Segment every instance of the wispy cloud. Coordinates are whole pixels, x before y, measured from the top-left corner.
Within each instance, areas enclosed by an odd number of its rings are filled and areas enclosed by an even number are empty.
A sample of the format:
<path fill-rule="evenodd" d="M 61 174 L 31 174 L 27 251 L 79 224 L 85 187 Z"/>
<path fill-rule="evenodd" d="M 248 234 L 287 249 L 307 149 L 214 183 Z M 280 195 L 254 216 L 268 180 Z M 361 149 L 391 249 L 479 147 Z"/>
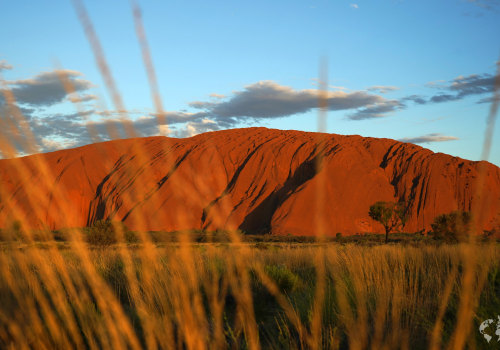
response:
<path fill-rule="evenodd" d="M 424 124 L 433 123 L 442 120 L 450 118 L 450 116 L 438 116 L 440 117 L 428 118 L 423 118 L 419 121 L 416 122 L 416 124 Z"/>
<path fill-rule="evenodd" d="M 9 64 L 6 60 L 0 60 L 0 73 L 3 70 L 10 70 L 14 67 L 13 66 Z"/>
<path fill-rule="evenodd" d="M 437 94 L 430 98 L 430 102 L 437 103 L 461 100 L 469 96 L 493 93 L 495 76 L 490 74 L 474 74 L 467 76 L 459 76 L 446 84 L 443 84 L 440 80 L 439 84 L 432 82 L 427 84 L 427 86 L 438 88 L 445 91 Z"/>
<path fill-rule="evenodd" d="M 352 120 L 360 120 L 378 118 L 386 117 L 390 113 L 400 110 L 407 106 L 400 101 L 396 100 L 386 100 L 371 105 L 367 107 L 359 109 L 355 112 L 346 116 Z"/>
<path fill-rule="evenodd" d="M 358 9 L 359 7 L 359 5 L 355 3 L 351 3 L 350 6 L 350 7 L 354 9 Z"/>
<path fill-rule="evenodd" d="M 371 91 L 381 93 L 386 93 L 394 91 L 399 90 L 399 88 L 394 86 L 384 86 L 381 85 L 377 86 L 372 86 L 366 89 L 369 91 Z"/>
<path fill-rule="evenodd" d="M 438 133 L 433 133 L 425 135 L 414 137 L 410 137 L 399 139 L 399 141 L 404 142 L 418 144 L 436 142 L 441 142 L 459 140 L 459 138 L 454 136 L 449 136 Z"/>
<path fill-rule="evenodd" d="M 219 99 L 222 99 L 226 97 L 226 96 L 222 94 L 212 93 L 208 96 Z"/>
<path fill-rule="evenodd" d="M 437 81 L 432 81 L 425 84 L 426 87 L 433 88 L 446 88 L 447 86 L 447 81 L 445 80 L 435 80 Z"/>
<path fill-rule="evenodd" d="M 500 98 L 496 98 L 495 96 L 491 96 L 482 99 L 477 102 L 479 104 L 487 103 L 488 104 L 493 103 L 495 101 L 500 102 Z"/>
<path fill-rule="evenodd" d="M 419 95 L 408 95 L 410 96 L 403 97 L 400 101 L 403 103 L 407 101 L 413 101 L 414 103 L 422 105 L 427 103 L 427 102 L 424 97 L 423 97 Z"/>
<path fill-rule="evenodd" d="M 92 94 L 86 94 L 82 95 L 76 94 L 69 94 L 67 97 L 69 101 L 76 103 L 80 103 L 85 102 L 96 100 L 98 99 L 96 95 Z"/>
<path fill-rule="evenodd" d="M 492 11 L 493 10 L 494 10 L 500 6 L 500 1 L 498 0 L 467 0 L 467 2 L 475 5 L 484 9 Z"/>

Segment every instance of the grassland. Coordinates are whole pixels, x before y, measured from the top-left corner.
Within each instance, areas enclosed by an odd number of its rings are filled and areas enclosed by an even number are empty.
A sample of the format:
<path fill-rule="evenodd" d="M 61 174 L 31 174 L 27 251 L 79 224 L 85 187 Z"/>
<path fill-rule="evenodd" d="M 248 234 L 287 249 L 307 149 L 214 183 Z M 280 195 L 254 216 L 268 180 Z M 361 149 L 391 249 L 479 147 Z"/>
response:
<path fill-rule="evenodd" d="M 4 242 L 0 247 L 0 348 L 135 348 L 192 349 L 247 348 L 251 349 L 340 348 L 364 349 L 397 348 L 417 349 L 430 348 L 494 348 L 496 338 L 489 345 L 477 329 L 483 320 L 496 317 L 500 309 L 500 248 L 497 243 L 439 245 L 413 241 L 410 245 L 396 239 L 388 245 L 346 240 L 339 242 L 326 241 L 307 244 L 287 241 L 273 242 L 242 241 L 242 236 L 231 235 L 231 241 L 197 242 L 193 234 L 179 234 L 176 242 L 117 243 L 102 245 L 89 245 L 82 240 L 31 242 Z"/>

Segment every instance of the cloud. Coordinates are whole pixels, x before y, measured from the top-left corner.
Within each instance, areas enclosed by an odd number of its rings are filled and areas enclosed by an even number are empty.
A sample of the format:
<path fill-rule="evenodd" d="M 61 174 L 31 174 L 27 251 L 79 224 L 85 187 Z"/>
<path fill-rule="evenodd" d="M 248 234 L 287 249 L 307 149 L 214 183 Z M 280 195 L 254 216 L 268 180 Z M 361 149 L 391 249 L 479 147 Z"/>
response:
<path fill-rule="evenodd" d="M 66 143 L 73 143 L 76 145 L 81 145 L 91 142 L 91 138 L 87 131 L 85 123 L 85 118 L 95 113 L 95 110 L 88 110 L 81 113 L 57 114 L 46 116 L 33 115 L 30 119 L 30 126 L 40 145 L 42 146 L 47 143 L 39 142 L 43 139 L 54 139 L 65 140 Z"/>
<path fill-rule="evenodd" d="M 153 114 L 143 114 L 139 111 L 98 111 L 91 109 L 79 113 L 62 113 L 47 115 L 40 115 L 34 110 L 25 110 L 30 114 L 25 114 L 29 127 L 35 136 L 36 141 L 41 151 L 45 152 L 63 148 L 76 147 L 95 142 L 109 140 L 115 138 L 126 138 L 132 136 L 126 133 L 126 125 L 133 127 L 136 136 L 148 136 L 165 135 L 165 130 L 170 129 L 176 131 L 169 136 L 184 137 L 192 136 L 199 133 L 212 130 L 217 130 L 223 127 L 231 127 L 235 124 L 217 123 L 207 118 L 205 113 L 165 112 L 165 123 L 159 125 L 157 116 Z M 5 133 L 10 144 L 19 144 L 11 133 Z M 128 119 L 120 118 L 126 114 Z M 21 146 L 17 148 L 24 151 Z M 92 136 L 89 131 L 93 132 Z"/>
<path fill-rule="evenodd" d="M 190 137 L 206 132 L 211 131 L 220 130 L 220 128 L 216 121 L 206 118 L 198 122 L 194 121 L 192 122 L 188 122 L 182 129 L 176 128 L 173 131 L 173 136 L 178 137 Z"/>
<path fill-rule="evenodd" d="M 218 103 L 209 102 L 197 101 L 193 101 L 187 104 L 189 105 L 189 106 L 196 109 L 206 109 L 211 108 L 211 107 L 216 105 Z"/>
<path fill-rule="evenodd" d="M 142 115 L 131 120 L 127 119 L 129 124 L 139 136 L 148 136 L 165 135 L 167 130 L 171 132 L 168 136 L 173 137 L 190 137 L 208 131 L 220 130 L 221 128 L 234 127 L 235 124 L 228 125 L 210 119 L 203 113 L 166 112 L 164 115 L 166 119 L 164 124 L 159 124 L 156 115 Z M 110 139 L 108 132 L 110 129 L 117 133 L 116 137 L 121 138 L 129 137 L 126 133 L 122 120 L 117 118 L 103 119 L 95 121 L 90 121 L 86 124 L 91 128 L 96 131 L 99 136 L 104 139 Z M 73 125 L 71 130 L 79 129 L 80 134 L 87 134 L 86 126 L 82 123 L 78 125 Z M 113 111 L 109 114 L 115 114 Z"/>
<path fill-rule="evenodd" d="M 351 8 L 358 9 L 359 8 L 358 4 L 354 3 L 351 3 L 350 6 Z"/>
<path fill-rule="evenodd" d="M 24 117 L 24 121 L 17 118 L 12 109 L 4 107 L 0 107 L 0 112 L 2 128 L 0 133 L 7 142 L 23 154 L 36 151 L 50 151 L 58 148 L 57 145 L 64 145 L 68 147 L 78 143 L 84 144 L 92 141 L 90 137 L 84 134 L 85 127 L 82 122 L 83 115 L 90 114 L 94 111 L 87 111 L 80 114 L 56 114 L 49 116 L 40 116 L 38 110 L 20 107 Z M 32 134 L 35 140 L 31 140 L 24 127 L 28 127 Z"/>
<path fill-rule="evenodd" d="M 234 118 L 237 120 L 243 120 L 249 118 L 261 119 L 282 117 L 309 112 L 313 109 L 318 107 L 318 90 L 309 89 L 301 90 L 295 90 L 290 87 L 280 85 L 272 81 L 261 81 L 247 86 L 241 91 L 236 91 L 231 98 L 225 101 L 213 102 L 206 102 L 196 101 L 189 104 L 192 108 L 203 109 L 213 119 L 219 123 L 227 118 Z M 334 111 L 355 109 L 367 107 L 375 107 L 390 101 L 380 96 L 361 91 L 348 92 L 340 91 L 328 91 L 326 94 L 328 109 Z"/>
<path fill-rule="evenodd" d="M 482 99 L 477 102 L 478 104 L 489 103 L 493 103 L 495 101 L 500 102 L 500 97 L 491 96 Z"/>
<path fill-rule="evenodd" d="M 349 90 L 348 88 L 341 86 L 329 85 L 330 90 L 331 89 L 338 90 Z M 318 83 L 317 85 L 319 85 Z"/>
<path fill-rule="evenodd" d="M 444 94 L 440 94 L 431 97 L 430 101 L 434 103 L 439 103 L 444 102 L 455 101 L 460 99 L 461 98 L 456 95 Z"/>
<path fill-rule="evenodd" d="M 1 60 L 0 63 L 0 73 L 3 70 L 10 70 L 14 67 L 6 62 L 8 61 L 2 60 Z"/>
<path fill-rule="evenodd" d="M 322 88 L 323 84 L 323 82 L 318 78 L 310 78 L 311 83 L 312 85 L 317 87 Z M 334 90 L 349 90 L 347 87 L 334 85 L 328 85 L 328 88 Z"/>
<path fill-rule="evenodd" d="M 33 134 L 37 148 L 26 147 L 27 136 L 26 132 L 19 130 L 20 122 L 15 113 L 16 109 L 10 108 L 5 102 L 3 95 L 0 90 L 0 121 L 3 127 L 0 131 L 1 136 L 22 154 L 26 154 L 37 151 L 47 152 L 63 148 L 80 146 L 94 142 L 116 138 L 123 138 L 130 137 L 124 124 L 132 126 L 136 136 L 145 136 L 164 135 L 167 129 L 175 130 L 176 134 L 184 137 L 194 135 L 201 132 L 235 126 L 236 119 L 229 117 L 217 121 L 207 118 L 207 112 L 203 111 L 192 113 L 184 111 L 167 111 L 159 118 L 156 114 L 143 110 L 97 110 L 88 107 L 79 113 L 70 112 L 66 113 L 55 113 L 51 111 L 61 109 L 60 103 L 65 101 L 80 102 L 85 102 L 97 100 L 96 96 L 89 91 L 94 85 L 89 81 L 83 79 L 81 73 L 71 70 L 56 70 L 51 72 L 43 72 L 31 78 L 5 82 L 15 97 L 17 106 L 23 115 L 27 126 Z M 66 92 L 60 81 L 61 74 L 73 84 L 75 92 L 70 94 Z"/>
<path fill-rule="evenodd" d="M 387 93 L 393 91 L 399 90 L 399 88 L 394 86 L 372 86 L 367 89 L 368 91 L 372 91 L 382 93 Z"/>
<path fill-rule="evenodd" d="M 500 5 L 500 1 L 496 0 L 467 0 L 467 2 L 475 5 L 484 9 L 488 10 L 493 11 Z"/>
<path fill-rule="evenodd" d="M 45 138 L 40 139 L 40 143 L 44 151 L 48 152 L 67 148 L 73 147 L 76 145 L 76 141 L 57 141 L 53 139 Z"/>
<path fill-rule="evenodd" d="M 435 80 L 437 81 L 432 81 L 425 84 L 426 87 L 433 88 L 446 88 L 447 84 L 446 80 Z"/>
<path fill-rule="evenodd" d="M 474 74 L 467 76 L 459 76 L 451 81 L 447 84 L 442 84 L 428 83 L 427 86 L 437 87 L 447 91 L 435 95 L 430 98 L 430 102 L 437 103 L 461 100 L 469 96 L 493 93 L 494 87 L 495 76 L 490 74 Z"/>
<path fill-rule="evenodd" d="M 309 112 L 319 107 L 319 91 L 315 89 L 306 89 L 300 90 L 271 81 L 260 81 L 246 86 L 230 95 L 212 93 L 207 101 L 195 101 L 188 104 L 195 112 L 183 110 L 165 112 L 161 117 L 147 110 L 96 110 L 89 107 L 82 113 L 67 113 L 49 114 L 47 107 L 55 106 L 64 101 L 92 102 L 98 98 L 90 91 L 95 85 L 83 78 L 81 73 L 73 70 L 56 70 L 51 72 L 43 72 L 29 79 L 11 81 L 7 82 L 26 118 L 42 150 L 46 151 L 70 146 L 74 147 L 102 140 L 129 137 L 123 124 L 123 118 L 127 119 L 126 124 L 133 127 L 138 136 L 165 135 L 168 129 L 174 137 L 186 137 L 205 132 L 245 125 L 251 125 L 260 120 L 285 117 Z M 418 95 L 412 95 L 397 99 L 388 99 L 379 95 L 399 89 L 393 86 L 376 85 L 371 87 L 366 91 L 355 91 L 343 89 L 325 91 L 328 109 L 332 111 L 348 111 L 347 118 L 353 120 L 361 120 L 385 117 L 404 108 L 409 101 L 422 105 L 428 101 Z M 478 88 L 474 85 L 477 77 L 459 77 L 449 84 L 450 94 L 476 93 Z M 70 95 L 65 91 L 60 81 L 61 74 L 71 81 L 76 91 Z M 0 99 L 0 111 L 7 108 Z M 13 125 L 13 116 L 7 115 Z M 479 76 L 484 80 L 490 76 Z M 478 86 L 485 82 L 477 81 Z M 89 129 L 94 131 L 89 135 Z"/>
<path fill-rule="evenodd" d="M 398 141 L 417 144 L 435 142 L 443 142 L 448 141 L 459 140 L 459 138 L 457 137 L 444 135 L 439 133 L 433 133 L 425 135 L 416 137 L 403 138 L 398 140 Z"/>
<path fill-rule="evenodd" d="M 222 94 L 212 93 L 208 96 L 219 99 L 222 99 L 226 97 L 226 96 Z"/>
<path fill-rule="evenodd" d="M 159 117 L 164 118 L 166 123 L 169 124 L 183 123 L 191 121 L 201 120 L 207 116 L 207 113 L 203 112 L 190 113 L 186 112 L 176 111 L 168 111 L 164 112 L 161 116 L 156 113 L 150 113 L 146 111 L 142 110 L 128 110 L 124 111 L 110 110 L 101 110 L 99 111 L 95 111 L 95 114 L 100 116 L 110 118 L 106 120 L 120 120 L 120 118 L 128 118 L 132 117 L 135 121 L 136 116 L 142 115 L 142 117 L 147 116 L 155 120 Z"/>
<path fill-rule="evenodd" d="M 454 79 L 450 85 L 449 89 L 457 92 L 459 97 L 464 97 L 470 95 L 488 93 L 493 92 L 494 87 L 495 77 L 489 74 L 484 74 L 480 75 L 474 74 L 476 75 L 470 75 L 466 77 L 460 76 Z"/>
<path fill-rule="evenodd" d="M 391 113 L 406 107 L 401 101 L 395 100 L 385 100 L 387 101 L 380 102 L 369 106 L 365 108 L 359 109 L 355 112 L 347 116 L 350 120 L 360 120 L 377 118 L 386 117 L 388 113 Z"/>
<path fill-rule="evenodd" d="M 38 150 L 44 152 L 71 147 L 76 147 L 91 143 L 119 138 L 127 138 L 131 136 L 127 131 L 126 126 L 132 126 L 135 136 L 149 136 L 166 135 L 166 130 L 170 131 L 168 136 L 175 137 L 189 137 L 203 132 L 235 127 L 236 121 L 231 118 L 221 121 L 217 121 L 207 118 L 206 113 L 167 112 L 163 115 L 167 118 L 164 123 L 159 125 L 157 115 L 144 113 L 137 111 L 97 111 L 93 109 L 86 110 L 80 113 L 63 113 L 44 115 L 33 109 L 25 109 L 25 115 L 28 127 L 34 135 Z M 0 133 L 12 145 L 23 154 L 28 154 L 30 150 L 25 149 L 16 137 L 12 130 L 3 128 Z M 15 118 L 8 113 L 3 113 L 1 109 L 2 125 L 6 125 L 5 118 L 15 124 Z M 120 118 L 126 114 L 129 118 Z"/>
<path fill-rule="evenodd" d="M 93 108 L 79 113 L 56 113 L 48 114 L 47 109 L 53 106 L 58 107 L 60 103 L 65 101 L 84 102 L 96 100 L 98 98 L 88 91 L 94 86 L 91 82 L 82 78 L 83 74 L 73 70 L 60 69 L 52 71 L 40 73 L 28 79 L 5 81 L 7 88 L 14 96 L 17 107 L 12 109 L 6 104 L 5 89 L 0 89 L 0 114 L 4 128 L 0 132 L 6 140 L 23 154 L 35 151 L 33 144 L 27 145 L 34 140 L 28 140 L 28 134 L 22 126 L 28 127 L 32 132 L 39 149 L 44 152 L 60 148 L 89 143 L 93 140 L 88 133 L 85 126 L 85 119 L 95 114 Z M 67 79 L 74 89 L 74 93 L 68 93 L 61 84 L 61 79 Z M 2 69 L 13 68 L 4 61 L 0 61 Z M 23 118 L 19 119 L 16 110 L 21 112 Z"/>
<path fill-rule="evenodd" d="M 283 117 L 310 111 L 318 107 L 318 90 L 309 89 L 298 90 L 269 81 L 262 81 L 247 86 L 228 97 L 207 102 L 197 101 L 190 103 L 191 108 L 199 110 L 194 112 L 178 111 L 170 111 L 163 114 L 164 120 L 154 113 L 138 110 L 121 111 L 88 109 L 81 113 L 74 113 L 45 115 L 38 110 L 39 106 L 26 107 L 30 126 L 36 136 L 38 143 L 44 151 L 53 150 L 61 146 L 75 147 L 97 141 L 89 133 L 88 129 L 92 130 L 99 140 L 129 137 L 123 124 L 123 118 L 127 117 L 127 124 L 133 127 L 138 136 L 164 135 L 167 129 L 171 131 L 170 136 L 179 137 L 188 137 L 204 132 L 235 127 L 242 124 L 251 124 L 258 120 Z M 354 120 L 385 117 L 389 113 L 405 107 L 401 101 L 389 100 L 381 96 L 362 91 L 327 91 L 326 96 L 329 110 L 349 110 L 354 112 L 347 117 Z M 94 99 L 92 94 L 81 95 L 80 99 Z M 34 81 L 47 80 L 39 79 L 40 75 Z M 114 134 L 109 135 L 110 129 Z"/>
<path fill-rule="evenodd" d="M 67 97 L 69 101 L 76 103 L 80 103 L 90 101 L 96 100 L 98 99 L 96 95 L 90 94 L 79 95 L 77 94 L 69 94 Z"/>
<path fill-rule="evenodd" d="M 413 101 L 414 103 L 422 105 L 427 103 L 427 101 L 422 96 L 416 95 L 411 95 L 405 97 L 400 100 L 402 102 L 409 101 Z"/>
<path fill-rule="evenodd" d="M 10 81 L 6 82 L 13 94 L 18 104 L 24 104 L 39 107 L 50 106 L 63 101 L 68 95 L 61 82 L 61 75 L 69 80 L 76 92 L 86 91 L 94 86 L 90 81 L 80 78 L 83 74 L 74 70 L 62 70 L 56 70 L 49 72 L 43 72 L 29 79 Z M 0 104 L 5 103 L 2 94 L 0 94 Z"/>

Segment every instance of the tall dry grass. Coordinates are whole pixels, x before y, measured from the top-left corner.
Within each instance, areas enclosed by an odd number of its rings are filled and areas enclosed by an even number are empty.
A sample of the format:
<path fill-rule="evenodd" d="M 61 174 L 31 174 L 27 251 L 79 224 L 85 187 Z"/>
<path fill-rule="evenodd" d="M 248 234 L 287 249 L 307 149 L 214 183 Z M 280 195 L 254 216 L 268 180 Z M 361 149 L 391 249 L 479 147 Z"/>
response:
<path fill-rule="evenodd" d="M 499 247 L 471 242 L 462 245 L 409 247 L 393 246 L 364 247 L 332 245 L 323 240 L 323 210 L 319 206 L 315 231 L 318 237 L 318 244 L 298 248 L 286 245 L 259 249 L 243 242 L 237 231 L 230 231 L 230 244 L 195 245 L 188 233 L 179 233 L 179 244 L 163 247 L 156 245 L 147 232 L 137 232 L 139 244 L 126 244 L 123 225 L 114 224 L 119 243 L 102 249 L 86 244 L 84 230 L 69 228 L 67 243 L 58 243 L 49 230 L 36 232 L 46 239 L 42 244 L 27 226 L 27 213 L 10 200 L 1 202 L 19 226 L 3 230 L 9 237 L 0 247 L 0 348 L 47 348 L 179 349 L 260 348 L 433 348 L 472 348 L 485 346 L 475 329 L 482 318 L 491 318 L 499 304 Z M 8 109 L 0 133 L 0 151 L 5 158 L 15 158 L 20 152 L 35 153 L 40 150 L 24 117 L 7 85 L 3 84 L 2 89 Z M 75 0 L 74 4 L 115 107 L 120 112 L 126 137 L 136 136 L 104 55 L 104 51 L 82 1 Z M 134 20 L 159 124 L 164 126 L 166 119 L 138 5 L 132 2 Z M 33 210 L 30 214 L 40 221 L 44 219 L 41 209 L 35 204 L 43 199 L 43 188 L 52 188 L 54 210 L 64 210 L 63 203 L 68 203 L 64 189 L 49 184 L 51 169 L 42 157 L 30 158 L 30 166 L 37 170 L 46 182 L 41 182 L 30 199 Z M 320 73 L 322 84 L 319 94 L 319 130 L 326 130 L 326 73 Z M 16 175 L 25 185 L 31 182 L 27 163 L 15 162 Z M 183 190 L 176 196 L 195 202 L 200 200 L 200 194 L 179 183 L 173 186 Z M 326 172 L 318 172 L 318 204 L 326 181 Z M 76 94 L 71 81 L 61 73 L 61 83 L 68 93 Z M 140 161 L 146 159 L 146 152 L 138 141 L 134 146 Z M 488 125 L 494 124 L 498 100 L 494 99 Z M 126 193 L 125 202 L 140 201 L 140 193 Z M 323 141 L 318 138 L 317 170 L 322 167 L 321 146 Z M 145 213 L 135 211 L 133 220 L 141 226 Z M 213 221 L 227 224 L 225 218 L 215 211 Z M 484 154 L 488 155 L 492 136 L 487 134 Z M 101 140 L 90 124 L 88 131 L 94 141 Z M 5 188 L 0 183 L 0 198 L 9 198 Z M 201 192 L 211 192 L 201 179 L 199 183 Z M 108 128 L 110 138 L 118 137 L 118 130 Z M 77 98 L 73 100 L 78 111 L 83 110 Z"/>
<path fill-rule="evenodd" d="M 6 348 L 235 348 L 350 348 L 354 349 L 435 348 L 455 348 L 455 330 L 460 324 L 460 302 L 466 282 L 473 285 L 472 304 L 476 313 L 470 321 L 476 328 L 500 303 L 498 292 L 500 281 L 500 248 L 488 245 L 480 246 L 452 245 L 411 247 L 395 246 L 366 247 L 353 245 L 270 246 L 264 249 L 235 244 L 192 245 L 184 250 L 177 246 L 155 247 L 155 265 L 145 261 L 138 246 L 129 246 L 131 261 L 124 260 L 118 246 L 88 249 L 88 258 L 94 275 L 90 276 L 84 260 L 69 246 L 58 249 L 56 257 L 48 246 L 33 245 L 2 247 L 0 278 L 2 301 L 0 309 L 0 344 Z M 316 311 L 317 277 L 315 260 L 318 254 L 325 256 L 322 309 Z M 476 269 L 472 281 L 468 281 L 464 265 L 469 248 L 476 257 Z M 485 343 L 478 333 L 466 337 L 465 345 L 469 348 L 486 348 Z M 246 263 L 244 271 L 238 269 L 237 256 L 242 256 Z M 137 281 L 130 280 L 127 268 L 135 274 Z M 320 312 L 320 325 L 316 326 L 315 312 Z M 135 282 L 140 290 L 133 291 Z"/>

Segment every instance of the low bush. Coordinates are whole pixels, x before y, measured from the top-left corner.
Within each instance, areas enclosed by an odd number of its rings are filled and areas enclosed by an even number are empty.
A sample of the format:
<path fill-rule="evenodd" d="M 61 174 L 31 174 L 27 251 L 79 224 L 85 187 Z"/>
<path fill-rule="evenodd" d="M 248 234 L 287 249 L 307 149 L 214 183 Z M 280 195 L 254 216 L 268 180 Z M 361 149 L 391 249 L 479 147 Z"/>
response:
<path fill-rule="evenodd" d="M 300 283 L 300 279 L 297 274 L 290 270 L 287 266 L 283 265 L 265 265 L 265 271 L 269 276 L 273 280 L 274 280 L 280 290 L 285 293 L 289 293 L 294 291 L 298 287 Z"/>
<path fill-rule="evenodd" d="M 135 233 L 129 230 L 126 225 L 121 222 L 115 222 L 108 220 L 99 220 L 85 230 L 87 243 L 92 245 L 103 246 L 108 246 L 114 244 L 118 242 L 118 237 L 117 230 L 121 230 L 123 234 L 126 243 L 136 243 L 138 239 Z"/>
<path fill-rule="evenodd" d="M 470 230 L 471 216 L 469 212 L 455 211 L 448 214 L 443 214 L 436 217 L 431 225 L 432 229 L 432 235 L 434 239 L 449 242 L 460 242 L 465 241 Z"/>

